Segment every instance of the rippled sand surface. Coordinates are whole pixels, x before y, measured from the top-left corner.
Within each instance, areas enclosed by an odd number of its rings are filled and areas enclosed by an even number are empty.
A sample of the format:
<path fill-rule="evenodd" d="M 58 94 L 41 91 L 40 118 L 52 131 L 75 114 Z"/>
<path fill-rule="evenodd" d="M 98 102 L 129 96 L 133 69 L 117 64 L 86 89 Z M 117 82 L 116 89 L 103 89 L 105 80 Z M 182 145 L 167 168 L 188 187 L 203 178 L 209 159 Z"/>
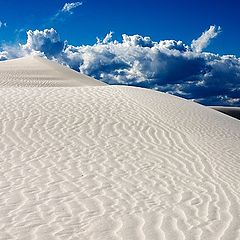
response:
<path fill-rule="evenodd" d="M 167 94 L 145 89 L 123 86 L 109 86 L 49 61 L 34 57 L 0 62 L 0 150 L 0 240 L 12 239 L 23 240 L 37 239 L 41 240 L 118 239 L 130 240 L 139 239 L 164 239 L 169 240 L 186 239 L 191 240 L 240 239 L 240 121 L 203 106 Z"/>

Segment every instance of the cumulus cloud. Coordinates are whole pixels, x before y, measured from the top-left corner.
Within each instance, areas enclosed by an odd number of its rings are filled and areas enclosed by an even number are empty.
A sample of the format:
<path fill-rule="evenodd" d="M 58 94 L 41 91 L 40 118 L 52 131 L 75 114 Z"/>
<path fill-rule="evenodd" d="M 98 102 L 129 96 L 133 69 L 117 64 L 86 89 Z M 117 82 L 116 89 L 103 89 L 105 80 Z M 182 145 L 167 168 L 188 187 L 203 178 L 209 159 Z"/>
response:
<path fill-rule="evenodd" d="M 131 46 L 149 47 L 153 47 L 154 46 L 154 42 L 149 38 L 151 37 L 143 37 L 139 35 L 127 36 L 129 35 L 123 34 L 122 36 L 123 40 L 123 44 L 125 44 Z"/>
<path fill-rule="evenodd" d="M 72 10 L 82 5 L 84 3 L 80 2 L 74 2 L 72 3 L 65 3 L 61 11 L 64 12 L 72 13 Z"/>
<path fill-rule="evenodd" d="M 166 92 L 194 100 L 201 103 L 209 105 L 240 105 L 240 58 L 230 55 L 220 55 L 196 50 L 196 47 L 203 49 L 203 45 L 188 46 L 181 41 L 171 40 L 163 40 L 158 42 L 152 41 L 150 37 L 146 37 L 138 35 L 129 36 L 123 33 L 121 41 L 113 40 L 113 32 L 109 32 L 104 39 L 98 39 L 94 45 L 89 45 L 73 46 L 62 40 L 55 29 L 46 29 L 42 31 L 36 30 L 27 32 L 27 40 L 26 44 L 17 46 L 18 50 L 5 47 L 0 55 L 0 59 L 4 60 L 8 58 L 14 57 L 14 50 L 18 55 L 36 54 L 53 59 L 78 71 L 110 84 L 122 84 L 138 86 L 150 88 Z M 207 30 L 202 36 L 206 36 Z M 208 37 L 208 41 L 212 38 Z"/>
<path fill-rule="evenodd" d="M 221 32 L 221 28 L 219 25 L 218 27 L 214 26 L 210 26 L 210 28 L 201 35 L 198 39 L 194 40 L 193 40 L 191 45 L 192 49 L 196 51 L 196 52 L 200 52 L 210 44 L 211 39 L 215 38 Z"/>
<path fill-rule="evenodd" d="M 27 42 L 25 45 L 21 45 L 21 48 L 26 51 L 30 53 L 33 52 L 38 52 L 43 53 L 48 57 L 52 57 L 59 54 L 63 49 L 64 47 L 64 42 L 61 41 L 59 36 L 57 32 L 52 28 L 50 29 L 46 29 L 42 31 L 37 30 L 33 31 L 31 30 L 27 31 Z"/>

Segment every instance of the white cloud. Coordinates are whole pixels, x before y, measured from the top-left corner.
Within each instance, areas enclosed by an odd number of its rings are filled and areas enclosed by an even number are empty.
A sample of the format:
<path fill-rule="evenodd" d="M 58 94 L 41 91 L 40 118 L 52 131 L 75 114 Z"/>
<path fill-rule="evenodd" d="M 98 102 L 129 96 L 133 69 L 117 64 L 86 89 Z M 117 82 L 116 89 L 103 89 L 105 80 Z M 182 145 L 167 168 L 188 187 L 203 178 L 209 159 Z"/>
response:
<path fill-rule="evenodd" d="M 5 27 L 7 27 L 7 23 L 5 22 L 0 21 L 0 28 Z"/>
<path fill-rule="evenodd" d="M 55 29 L 46 29 L 42 31 L 36 30 L 27 32 L 27 40 L 26 44 L 15 47 L 3 46 L 2 60 L 28 54 L 39 54 L 55 60 L 85 74 L 89 75 L 107 83 L 133 85 L 155 89 L 198 101 L 205 104 L 217 105 L 240 105 L 240 58 L 229 55 L 221 55 L 197 51 L 181 41 L 171 40 L 163 40 L 159 42 L 152 41 L 150 37 L 145 37 L 138 35 L 129 36 L 124 33 L 121 41 L 112 40 L 114 34 L 111 32 L 102 40 L 98 39 L 97 43 L 93 45 L 72 46 L 61 40 Z"/>
<path fill-rule="evenodd" d="M 123 44 L 125 44 L 131 46 L 149 47 L 153 47 L 155 43 L 149 38 L 151 37 L 143 37 L 139 35 L 127 36 L 129 35 L 123 34 L 122 36 L 123 40 Z"/>
<path fill-rule="evenodd" d="M 58 54 L 63 50 L 64 44 L 60 39 L 60 38 L 57 32 L 52 28 L 50 29 L 46 29 L 42 31 L 37 30 L 33 31 L 31 30 L 27 31 L 27 43 L 21 46 L 22 49 L 28 52 L 32 52 L 36 51 L 44 53 L 45 55 L 50 57 L 54 56 Z"/>
<path fill-rule="evenodd" d="M 7 60 L 8 58 L 8 52 L 7 51 L 3 51 L 1 52 L 0 53 L 0 61 Z"/>
<path fill-rule="evenodd" d="M 65 20 L 66 18 L 66 16 L 73 14 L 73 10 L 78 7 L 84 4 L 81 2 L 74 2 L 72 3 L 65 3 L 63 7 L 61 8 L 63 9 L 59 9 L 56 14 L 52 16 L 49 20 L 49 23 L 51 23 L 55 21 L 60 21 L 60 22 Z"/>
<path fill-rule="evenodd" d="M 61 11 L 63 12 L 67 12 L 72 13 L 72 10 L 82 5 L 84 3 L 80 2 L 75 2 L 71 3 L 65 3 Z"/>
<path fill-rule="evenodd" d="M 193 50 L 197 52 L 201 52 L 202 50 L 208 46 L 211 40 L 212 39 L 216 37 L 221 31 L 221 27 L 219 25 L 218 27 L 214 26 L 210 26 L 210 27 L 207 31 L 203 32 L 201 36 L 197 39 L 192 41 L 192 42 L 191 46 Z"/>
<path fill-rule="evenodd" d="M 112 40 L 112 37 L 114 32 L 110 31 L 104 38 L 103 40 L 102 40 L 97 37 L 97 42 L 98 44 L 103 43 L 101 44 L 106 44 Z"/>

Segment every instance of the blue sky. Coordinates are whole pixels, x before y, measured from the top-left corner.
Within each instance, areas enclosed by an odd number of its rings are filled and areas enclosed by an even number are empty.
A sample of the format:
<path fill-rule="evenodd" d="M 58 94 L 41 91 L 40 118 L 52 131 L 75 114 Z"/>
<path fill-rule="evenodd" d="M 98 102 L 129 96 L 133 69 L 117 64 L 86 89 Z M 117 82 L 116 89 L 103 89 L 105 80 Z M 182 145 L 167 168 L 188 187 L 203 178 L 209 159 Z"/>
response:
<path fill-rule="evenodd" d="M 240 3 L 236 0 L 206 1 L 175 0 L 169 1 L 145 0 L 131 1 L 123 0 L 119 1 L 95 0 L 72 1 L 54 0 L 28 1 L 24 0 L 8 0 L 0 7 L 0 61 L 31 55 L 38 55 L 58 62 L 78 71 L 110 84 L 120 84 L 137 86 L 149 88 L 180 96 L 207 105 L 223 105 L 240 106 L 240 46 L 239 15 Z"/>
<path fill-rule="evenodd" d="M 234 54 L 240 56 L 240 33 L 239 28 L 240 16 L 239 12 L 240 6 L 240 2 L 236 0 L 207 1 L 207 0 L 198 1 L 182 0 L 163 1 L 159 0 L 127 0 L 115 1 L 103 0 L 99 1 L 95 0 L 83 0 L 82 5 L 73 10 L 73 14 L 66 16 L 60 16 L 63 18 L 52 20 L 52 18 L 64 5 L 67 1 L 59 0 L 43 0 L 39 1 L 21 0 L 8 0 L 1 4 L 0 13 L 0 20 L 7 23 L 8 26 L 0 29 L 1 41 L 12 42 L 24 42 L 26 38 L 26 30 L 31 29 L 42 29 L 52 27 L 56 29 L 63 39 L 67 39 L 72 45 L 87 44 L 93 44 L 97 36 L 102 37 L 110 31 L 113 31 L 115 39 L 120 39 L 121 34 L 125 33 L 129 35 L 138 34 L 145 36 L 150 36 L 153 40 L 158 41 L 164 39 L 170 39 L 181 40 L 186 43 L 190 43 L 194 39 L 198 37 L 200 33 L 211 25 L 216 25 L 221 26 L 222 32 L 206 50 L 221 54 Z"/>

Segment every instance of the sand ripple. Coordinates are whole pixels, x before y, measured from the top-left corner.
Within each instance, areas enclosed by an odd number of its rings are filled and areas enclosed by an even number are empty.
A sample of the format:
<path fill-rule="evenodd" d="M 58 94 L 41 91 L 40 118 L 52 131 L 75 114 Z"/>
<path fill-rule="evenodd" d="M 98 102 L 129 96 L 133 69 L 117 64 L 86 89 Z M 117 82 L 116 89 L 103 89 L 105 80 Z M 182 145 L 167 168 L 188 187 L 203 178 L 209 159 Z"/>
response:
<path fill-rule="evenodd" d="M 240 239 L 240 176 L 239 145 L 240 134 L 239 121 L 225 116 L 215 111 L 181 99 L 153 91 L 130 87 L 108 86 L 98 86 L 79 88 L 0 88 L 0 173 L 0 240 L 15 239 L 21 240 L 36 239 L 95 239 L 164 239 L 168 240 L 183 239 L 189 240 L 208 239 Z"/>

